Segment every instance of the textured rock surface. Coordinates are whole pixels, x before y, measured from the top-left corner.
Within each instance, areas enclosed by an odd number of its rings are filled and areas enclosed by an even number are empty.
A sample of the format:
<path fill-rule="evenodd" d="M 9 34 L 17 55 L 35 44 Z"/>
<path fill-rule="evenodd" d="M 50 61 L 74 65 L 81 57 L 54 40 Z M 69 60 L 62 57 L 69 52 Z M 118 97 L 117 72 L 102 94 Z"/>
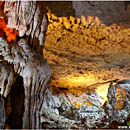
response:
<path fill-rule="evenodd" d="M 14 79 L 16 78 L 16 75 L 19 75 L 23 77 L 23 82 L 25 93 L 25 107 L 23 123 L 25 128 L 29 127 L 35 127 L 39 128 L 40 126 L 40 124 L 35 123 L 33 118 L 36 116 L 36 117 L 40 117 L 40 112 L 44 94 L 46 87 L 48 87 L 48 82 L 50 78 L 50 70 L 48 65 L 46 61 L 44 59 L 44 62 L 41 55 L 41 57 L 37 56 L 35 52 L 34 52 L 28 47 L 26 42 L 24 39 L 20 39 L 20 41 L 16 43 L 14 42 L 9 44 L 5 41 L 1 39 L 0 38 L 0 42 L 3 46 L 3 49 L 1 56 L 3 56 L 4 62 L 6 62 L 7 65 L 8 63 L 8 68 L 4 68 L 5 72 L 9 72 L 7 73 L 2 73 L 1 78 L 2 79 L 1 86 L 1 95 L 5 97 L 10 93 L 10 90 L 13 83 L 15 80 L 11 80 L 13 82 L 8 82 L 10 79 L 10 73 L 12 73 L 15 75 L 11 75 L 11 79 L 14 77 Z M 9 46 L 11 46 L 10 51 L 8 54 L 4 55 L 5 49 L 10 47 Z M 32 123 L 33 120 L 33 126 L 30 124 L 29 123 L 29 122 Z M 39 98 L 36 96 L 40 96 Z M 8 46 L 5 46 L 3 45 L 7 45 Z M 37 98 L 37 100 L 34 99 Z M 30 89 L 31 86 L 31 91 Z M 38 105 L 37 103 L 38 101 Z"/>
<path fill-rule="evenodd" d="M 123 103 L 124 104 L 122 108 L 121 109 L 117 109 L 116 107 L 116 103 L 118 96 L 116 88 L 118 85 L 118 83 L 114 85 L 112 82 L 109 86 L 108 91 L 108 100 L 103 106 L 96 104 L 93 103 L 97 101 L 99 97 L 95 95 L 96 96 L 91 99 L 92 100 L 86 100 L 87 103 L 88 101 L 92 104 L 84 104 L 78 107 L 77 107 L 72 103 L 70 98 L 68 97 L 77 98 L 68 93 L 64 90 L 60 90 L 57 88 L 52 88 L 52 90 L 51 91 L 47 89 L 45 95 L 44 104 L 42 108 L 43 111 L 42 120 L 41 120 L 43 128 L 77 128 L 81 129 L 86 128 L 112 128 L 112 127 L 114 121 L 115 123 L 116 121 L 114 129 L 118 127 L 117 124 L 121 126 L 127 120 L 128 116 L 130 113 L 130 104 L 129 106 L 130 100 L 130 96 L 129 91 L 126 91 L 126 96 Z M 88 95 L 84 91 L 84 95 Z M 119 105 L 121 103 L 117 102 L 118 106 Z M 124 125 L 127 127 L 125 123 Z M 90 97 L 90 95 L 87 96 Z M 129 86 L 130 88 L 130 83 Z"/>
<path fill-rule="evenodd" d="M 46 39 L 45 44 L 44 55 L 48 60 L 49 64 L 51 65 L 52 75 L 52 86 L 67 88 L 75 88 L 80 89 L 89 87 L 94 84 L 99 83 L 99 84 L 110 80 L 119 79 L 129 79 L 130 77 L 129 69 L 130 63 L 129 64 L 130 54 L 130 49 L 128 45 L 130 41 L 129 36 L 130 29 L 128 24 L 124 24 L 118 25 L 114 24 L 110 26 L 104 25 L 106 24 L 85 26 L 77 22 L 79 19 L 72 18 L 76 22 L 73 24 L 71 23 L 72 17 L 67 19 L 71 24 L 70 30 L 65 28 L 63 22 L 59 22 L 65 20 L 61 17 L 57 17 L 57 21 L 53 20 L 54 15 L 48 14 L 50 22 L 48 26 L 48 30 L 46 34 Z"/>
<path fill-rule="evenodd" d="M 123 123 L 127 118 L 129 114 L 129 108 L 125 108 L 125 102 L 128 100 L 127 104 L 129 104 L 129 96 L 129 85 L 124 84 L 121 87 L 119 82 L 110 85 L 110 81 L 117 79 L 121 80 L 126 79 L 130 79 L 130 74 L 129 70 L 130 64 L 129 62 L 130 58 L 130 51 L 129 44 L 130 40 L 129 36 L 130 34 L 129 15 L 128 11 L 129 9 L 129 5 L 126 6 L 124 2 L 118 2 L 116 5 L 115 2 L 105 3 L 102 2 L 100 7 L 100 2 L 79 2 L 79 6 L 75 6 L 75 11 L 78 18 L 75 18 L 72 12 L 74 5 L 70 11 L 70 16 L 67 12 L 67 6 L 63 7 L 64 8 L 66 7 L 63 17 L 59 16 L 58 9 L 49 8 L 53 9 L 47 13 L 49 22 L 48 26 L 48 30 L 46 34 L 46 38 L 44 51 L 44 55 L 47 59 L 51 67 L 52 74 L 51 87 L 52 89 L 56 87 L 62 93 L 64 92 L 67 96 L 73 107 L 76 112 L 63 112 L 64 116 L 70 119 L 70 113 L 71 113 L 71 119 L 77 121 L 77 119 L 80 119 L 76 127 L 85 128 L 116 128 L 120 125 L 123 125 Z M 80 114 L 83 106 L 86 111 Z M 86 14 L 85 17 L 79 17 L 83 14 Z M 87 111 L 90 107 L 91 112 Z M 95 111 L 100 108 L 99 112 Z M 45 126 L 49 127 L 46 122 Z M 55 112 L 59 114 L 56 109 Z M 74 2 L 73 5 L 78 3 Z M 92 107 L 94 109 L 91 111 Z"/>
<path fill-rule="evenodd" d="M 28 1 L 21 2 L 21 1 L 12 2 L 14 1 L 8 1 L 4 3 L 6 4 L 5 5 L 4 12 L 7 12 L 6 15 L 8 18 L 8 27 L 16 29 L 18 32 L 20 37 L 24 36 L 25 34 L 29 37 L 28 40 L 28 44 L 30 44 L 37 52 L 42 53 L 42 48 L 43 47 L 39 47 L 38 43 L 39 44 L 42 46 L 43 46 L 44 42 L 44 33 L 46 30 L 47 25 L 47 21 L 45 13 L 45 4 L 44 2 Z"/>
<path fill-rule="evenodd" d="M 107 25 L 110 25 L 114 23 L 117 24 L 125 21 L 128 22 L 129 22 L 130 18 L 130 13 L 129 15 L 130 8 L 129 4 L 127 2 L 119 1 L 121 2 L 114 1 L 116 2 L 112 1 L 104 1 L 106 2 L 96 1 L 97 2 L 93 1 L 77 1 L 73 2 L 73 8 L 75 9 L 75 13 L 76 17 L 77 17 L 81 18 L 80 17 L 84 18 L 82 20 L 86 19 L 87 20 L 83 22 L 86 24 L 90 24 L 94 22 L 97 24 L 103 23 Z M 85 17 L 82 17 L 83 16 Z"/>
<path fill-rule="evenodd" d="M 16 118 L 15 116 L 20 117 L 17 115 L 22 114 L 23 121 L 21 121 L 20 126 L 22 128 L 41 128 L 41 122 L 40 124 L 41 116 L 41 109 L 43 102 L 45 89 L 50 86 L 48 86 L 51 74 L 49 66 L 47 62 L 43 57 L 42 50 L 43 52 L 44 38 L 44 32 L 46 31 L 47 21 L 46 17 L 43 15 L 45 14 L 44 9 L 44 2 L 33 2 L 27 1 L 23 2 L 19 1 L 15 2 L 11 1 L 5 1 L 4 4 L 4 12 L 8 19 L 8 27 L 15 28 L 18 32 L 18 36 L 16 41 L 7 42 L 6 39 L 0 38 L 0 66 L 1 64 L 0 73 L 0 86 L 1 90 L 0 93 L 2 98 L 4 97 L 8 101 L 7 96 L 10 96 L 10 102 L 11 102 L 13 98 L 10 93 L 12 93 L 11 88 L 15 83 L 17 76 L 21 76 L 23 79 L 24 94 L 21 90 L 21 94 L 25 95 L 24 104 L 22 104 L 23 99 L 21 97 L 21 104 L 17 107 L 11 106 L 11 103 L 6 103 L 7 109 L 5 110 L 7 115 L 6 118 L 8 121 L 10 114 L 14 114 L 14 119 Z M 5 128 L 9 128 L 15 126 L 11 122 L 6 121 Z M 0 117 L 1 129 L 4 123 L 3 123 L 5 116 L 3 112 L 3 117 Z M 4 111 L 3 105 L 1 100 L 1 111 Z M 21 108 L 21 113 L 17 112 L 16 114 L 14 111 L 16 108 L 19 112 Z M 20 119 L 17 122 L 16 127 L 18 127 Z M 24 105 L 24 114 L 23 109 L 22 105 Z M 9 110 L 8 106 L 12 108 Z M 19 98 L 15 101 L 18 102 Z M 15 104 L 16 106 L 15 102 L 13 102 Z"/>
<path fill-rule="evenodd" d="M 7 43 L 7 41 L 1 38 L 0 41 L 0 85 L 1 90 L 0 93 L 2 97 L 6 97 L 5 110 L 3 100 L 1 97 L 0 104 L 1 109 L 0 114 L 0 127 L 10 128 L 15 126 L 11 124 L 18 115 L 17 126 L 25 128 L 61 128 L 59 129 L 68 128 L 77 128 L 81 129 L 86 128 L 111 128 L 111 127 L 115 121 L 121 125 L 127 120 L 130 113 L 130 84 L 129 80 L 120 80 L 123 79 L 130 78 L 129 68 L 130 66 L 129 60 L 130 56 L 129 39 L 129 34 L 130 30 L 128 24 L 121 24 L 117 25 L 115 24 L 108 26 L 100 22 L 96 16 L 94 20 L 89 16 L 90 24 L 86 22 L 85 17 L 75 19 L 74 17 L 58 17 L 48 11 L 48 17 L 49 23 L 45 45 L 44 54 L 51 66 L 52 76 L 51 86 L 49 89 L 49 82 L 51 74 L 47 61 L 43 59 L 41 51 L 42 51 L 42 43 L 46 29 L 47 21 L 43 10 L 44 6 L 40 3 L 32 2 L 5 2 L 5 11 L 8 18 L 8 25 L 14 28 L 19 32 L 19 36 L 16 42 Z M 13 97 L 13 90 L 11 87 L 15 86 L 14 90 L 16 94 L 18 78 L 21 77 L 21 84 L 22 88 L 21 92 L 22 96 L 20 94 L 16 102 L 11 101 L 16 97 Z M 22 108 L 11 106 L 21 99 L 20 105 Z M 15 115 L 13 121 L 10 117 L 14 114 Z M 88 3 L 92 6 L 93 6 L 93 3 Z M 16 108 L 18 112 L 14 111 Z M 21 115 L 23 119 L 21 122 Z M 5 118 L 7 119 L 5 123 Z"/>

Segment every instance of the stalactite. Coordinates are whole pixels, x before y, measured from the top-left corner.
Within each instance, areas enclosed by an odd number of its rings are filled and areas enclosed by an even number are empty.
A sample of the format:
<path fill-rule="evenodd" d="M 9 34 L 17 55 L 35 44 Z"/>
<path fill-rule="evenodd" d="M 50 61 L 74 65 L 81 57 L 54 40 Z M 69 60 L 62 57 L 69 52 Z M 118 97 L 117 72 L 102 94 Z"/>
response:
<path fill-rule="evenodd" d="M 2 38 L 0 40 L 0 47 L 1 65 L 4 67 L 1 70 L 0 80 L 1 94 L 2 97 L 7 97 L 10 92 L 11 88 L 11 87 L 15 81 L 17 76 L 21 76 L 23 79 L 23 84 L 25 92 L 24 110 L 23 121 L 23 128 L 41 128 L 41 124 L 40 117 L 42 113 L 41 112 L 41 108 L 43 101 L 44 97 L 44 93 L 48 85 L 50 78 L 51 75 L 49 67 L 47 62 L 43 57 L 42 51 L 44 43 L 44 33 L 47 25 L 46 23 L 47 21 L 45 16 L 44 7 L 44 2 L 25 1 L 25 2 L 18 1 L 16 2 L 6 1 L 5 4 L 4 12 L 6 12 L 6 15 L 8 19 L 8 24 L 6 25 L 10 28 L 16 29 L 18 32 L 18 37 L 19 37 L 16 41 L 12 41 L 8 42 Z"/>

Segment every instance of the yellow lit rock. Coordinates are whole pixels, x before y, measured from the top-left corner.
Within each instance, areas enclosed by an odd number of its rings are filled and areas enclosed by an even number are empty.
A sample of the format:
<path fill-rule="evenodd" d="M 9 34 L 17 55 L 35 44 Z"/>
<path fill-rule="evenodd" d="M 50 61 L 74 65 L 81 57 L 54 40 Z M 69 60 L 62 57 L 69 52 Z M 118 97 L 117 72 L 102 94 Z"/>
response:
<path fill-rule="evenodd" d="M 70 15 L 69 21 L 70 19 L 71 24 L 74 25 L 75 23 L 75 18 L 71 16 Z"/>
<path fill-rule="evenodd" d="M 81 21 L 78 17 L 76 20 L 77 25 L 78 23 L 79 25 Z"/>
<path fill-rule="evenodd" d="M 62 17 L 59 17 L 59 23 L 62 23 L 63 22 Z"/>
<path fill-rule="evenodd" d="M 80 108 L 81 104 L 82 103 L 75 102 L 74 105 L 78 108 Z"/>
<path fill-rule="evenodd" d="M 78 29 L 79 25 L 78 24 L 74 24 L 72 27 L 72 31 L 76 31 Z"/>
<path fill-rule="evenodd" d="M 85 16 L 81 16 L 81 21 L 82 25 L 87 25 L 86 17 Z"/>
<path fill-rule="evenodd" d="M 88 16 L 87 19 L 87 24 L 90 24 L 94 22 L 94 17 L 92 16 Z"/>
<path fill-rule="evenodd" d="M 58 18 L 55 14 L 51 14 L 51 19 L 53 20 L 57 20 Z"/>
<path fill-rule="evenodd" d="M 66 18 L 68 17 L 63 17 L 63 24 L 66 29 L 69 29 L 71 26 L 70 21 Z"/>
<path fill-rule="evenodd" d="M 107 96 L 108 92 L 109 84 L 107 84 L 99 86 L 96 90 L 97 94 L 102 98 L 100 101 L 102 104 L 102 105 L 106 102 L 104 101 L 108 101 Z"/>

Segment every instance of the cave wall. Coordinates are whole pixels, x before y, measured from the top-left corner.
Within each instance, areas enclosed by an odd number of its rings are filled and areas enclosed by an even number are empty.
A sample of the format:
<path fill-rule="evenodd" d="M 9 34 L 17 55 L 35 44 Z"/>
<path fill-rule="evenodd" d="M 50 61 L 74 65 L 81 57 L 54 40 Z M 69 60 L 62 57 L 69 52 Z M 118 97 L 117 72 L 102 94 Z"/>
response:
<path fill-rule="evenodd" d="M 76 2 L 57 2 L 53 3 L 49 2 L 48 3 L 50 11 L 51 12 L 47 13 L 49 22 L 47 31 L 46 36 L 44 52 L 44 55 L 48 61 L 51 66 L 52 77 L 52 85 L 59 86 L 63 87 L 63 86 L 68 88 L 72 85 L 77 87 L 86 85 L 90 85 L 94 83 L 111 80 L 118 78 L 124 79 L 130 77 L 128 69 L 129 68 L 127 64 L 129 63 L 130 52 L 130 48 L 128 45 L 130 41 L 129 35 L 130 29 L 130 24 L 127 24 L 125 19 L 122 19 L 123 23 L 115 24 L 114 20 L 109 17 L 113 22 L 107 20 L 107 16 L 112 15 L 119 15 L 118 11 L 120 7 L 122 12 L 129 15 L 127 11 L 129 10 L 129 5 L 126 6 L 124 2 L 99 2 L 91 3 L 95 5 L 90 8 L 91 5 L 89 2 Z M 86 8 L 90 9 L 90 13 L 98 13 L 98 7 L 100 13 L 105 12 L 107 15 L 102 16 L 106 22 L 111 22 L 112 25 L 102 24 L 104 23 L 98 23 L 100 19 L 94 16 L 89 17 L 85 22 L 85 16 L 80 19 L 80 15 L 82 15 L 84 9 L 84 15 L 88 13 Z M 109 10 L 113 8 L 110 12 L 106 12 L 109 7 Z M 72 14 L 72 10 L 75 11 L 75 15 Z M 58 12 L 64 14 L 57 15 Z M 60 7 L 61 12 L 57 11 Z M 112 13 L 113 9 L 115 12 L 114 14 Z M 80 82 L 81 79 L 85 83 Z M 112 17 L 116 20 L 115 16 Z M 130 17 L 126 17 L 127 20 Z M 67 13 L 69 15 L 64 15 Z M 101 3 L 101 6 L 98 4 Z M 116 8 L 118 4 L 118 8 Z M 92 18 L 95 17 L 95 19 Z"/>
<path fill-rule="evenodd" d="M 101 117 L 105 114 L 100 111 L 97 115 L 97 108 L 95 113 L 93 112 L 95 108 L 93 107 L 103 105 L 103 107 L 109 109 L 105 112 L 109 114 L 109 118 L 110 122 L 113 120 L 117 120 L 120 122 L 122 117 L 126 117 L 124 112 L 122 116 L 117 114 L 114 107 L 115 101 L 117 98 L 116 109 L 124 110 L 124 102 L 126 99 L 126 91 L 115 90 L 115 88 L 112 84 L 110 85 L 113 81 L 125 79 L 130 79 L 130 73 L 129 69 L 130 65 L 130 50 L 129 46 L 130 40 L 129 36 L 130 34 L 130 25 L 126 23 L 129 21 L 129 5 L 123 2 L 79 2 L 74 1 L 72 2 L 47 2 L 48 9 L 48 13 L 47 14 L 49 23 L 47 31 L 46 36 L 44 51 L 44 55 L 50 65 L 52 74 L 50 87 L 52 91 L 53 98 L 51 98 L 51 94 L 48 93 L 45 99 L 45 104 L 43 110 L 50 110 L 49 114 L 45 113 L 43 120 L 43 125 L 45 129 L 48 125 L 50 129 L 56 125 L 51 125 L 53 122 L 46 121 L 47 116 L 51 113 L 56 113 L 60 115 L 60 116 L 64 116 L 63 120 L 70 119 L 66 122 L 79 119 L 84 126 L 76 126 L 76 128 L 83 129 L 86 123 L 87 127 L 102 128 L 95 123 L 99 119 L 94 115 Z M 81 112 L 81 117 L 76 114 L 75 110 L 70 110 L 70 105 L 65 101 L 70 101 L 71 105 L 84 111 L 86 106 L 87 112 L 90 110 L 89 114 Z M 117 128 L 119 124 L 116 122 L 112 123 L 113 126 L 109 125 L 108 120 L 106 128 Z M 104 102 L 109 100 L 113 105 L 112 107 Z M 58 117 L 50 115 L 52 120 Z M 129 113 L 130 108 L 126 109 L 126 113 Z M 102 125 L 105 125 L 105 121 L 104 119 Z M 62 126 L 58 126 L 58 128 L 64 127 L 62 123 Z M 68 99 L 64 98 L 64 94 Z M 66 125 L 66 129 L 70 127 Z M 55 122 L 58 124 L 58 121 Z M 115 117 L 113 113 L 115 113 Z M 96 125 L 96 127 L 92 125 Z M 70 125 L 74 127 L 74 125 Z"/>
<path fill-rule="evenodd" d="M 78 17 L 85 16 L 86 18 L 88 23 L 89 21 L 90 23 L 98 19 L 95 17 L 98 17 L 100 22 L 105 23 L 103 24 L 109 25 L 115 23 L 113 24 L 118 24 L 122 22 L 128 22 L 130 19 L 130 15 L 129 10 L 130 12 L 130 8 L 129 4 L 122 1 L 123 2 L 117 2 L 111 1 L 113 2 L 107 1 L 103 2 L 99 1 L 93 2 L 95 1 L 91 1 L 85 2 L 87 1 L 83 1 L 79 2 L 81 1 L 75 2 L 77 1 L 73 2 L 73 8 L 75 9 L 75 13 L 76 17 Z M 92 16 L 91 19 L 92 20 L 88 19 L 87 18 L 88 16 Z"/>
<path fill-rule="evenodd" d="M 44 11 L 45 7 L 44 6 L 44 2 L 28 1 L 3 1 L 2 6 L 5 8 L 0 7 L 0 12 L 4 14 L 0 18 L 0 26 L 1 32 L 6 33 L 0 36 L 0 90 L 1 88 L 0 95 L 0 128 L 24 128 L 41 128 L 40 117 L 41 113 L 40 111 L 43 103 L 44 93 L 49 83 L 51 74 L 49 66 L 47 62 L 44 58 L 42 54 L 44 42 L 44 33 L 46 32 L 47 22 L 46 16 Z M 10 94 L 9 104 L 4 99 Z M 18 91 L 17 90 L 17 86 L 21 89 L 20 93 L 18 97 L 22 98 L 17 98 Z M 6 108 L 4 108 L 4 102 L 8 104 Z M 22 79 L 18 80 L 15 78 L 19 77 L 20 75 Z M 16 80 L 16 84 L 14 86 L 14 90 L 12 85 L 13 85 Z M 5 23 L 4 19 L 6 17 L 7 21 Z M 16 28 L 17 32 L 15 34 L 14 31 Z M 7 35 L 7 33 L 11 33 L 11 35 Z M 18 99 L 14 101 L 15 97 Z M 12 37 L 16 37 L 13 40 Z M 16 85 L 18 81 L 19 85 Z M 11 109 L 7 109 L 10 107 L 11 105 Z M 37 95 L 39 97 L 36 99 Z M 18 104 L 18 107 L 15 106 Z M 42 90 L 42 94 L 40 94 L 41 92 Z M 7 126 L 6 124 L 7 121 Z"/>
<path fill-rule="evenodd" d="M 65 2 L 67 1 L 59 1 L 55 2 L 51 1 L 52 2 L 47 1 L 46 4 L 47 8 L 50 9 L 51 13 L 55 14 L 56 16 L 61 17 L 66 16 L 67 17 L 71 16 L 75 16 L 75 9 L 73 7 L 73 3 L 74 2 L 70 1 Z"/>
<path fill-rule="evenodd" d="M 82 13 L 78 16 L 76 12 L 78 8 L 74 9 L 74 3 L 71 2 L 67 3 L 63 2 L 56 3 L 52 2 L 50 6 L 48 3 L 49 9 L 56 15 L 48 15 L 49 25 L 48 27 L 53 27 L 48 29 L 45 48 L 45 54 L 52 59 L 47 59 L 51 65 L 52 73 L 52 80 L 56 81 L 56 85 L 61 85 L 57 89 L 51 87 L 51 89 L 55 89 L 55 95 L 51 93 L 48 87 L 48 82 L 50 78 L 50 71 L 47 63 L 43 64 L 40 61 L 39 55 L 34 57 L 31 49 L 29 51 L 28 47 L 24 41 L 18 42 L 18 48 L 12 47 L 16 53 L 18 57 L 13 57 L 12 63 L 23 63 L 17 59 L 19 59 L 21 52 L 20 50 L 26 50 L 24 53 L 32 56 L 25 68 L 20 74 L 24 74 L 25 76 L 21 80 L 21 86 L 17 85 L 17 79 L 14 86 L 16 87 L 12 91 L 10 96 L 12 109 L 11 113 L 11 117 L 17 116 L 12 120 L 8 121 L 11 127 L 22 127 L 22 117 L 23 112 L 19 114 L 20 108 L 12 106 L 18 103 L 12 100 L 16 98 L 13 93 L 18 93 L 17 86 L 23 88 L 19 88 L 22 92 L 25 84 L 25 94 L 23 91 L 22 95 L 23 97 L 18 99 L 22 102 L 20 106 L 24 106 L 24 102 L 22 103 L 24 97 L 25 96 L 25 109 L 23 121 L 23 127 L 28 128 L 34 127 L 41 128 L 41 122 L 44 128 L 72 128 L 78 128 L 78 125 L 85 124 L 86 122 L 86 128 L 91 127 L 98 128 L 94 125 L 97 123 L 102 123 L 97 121 L 100 117 L 101 121 L 108 114 L 110 121 L 113 117 L 120 118 L 124 121 L 127 117 L 129 113 L 127 112 L 129 109 L 129 101 L 126 102 L 126 106 L 122 109 L 121 113 L 125 117 L 120 117 L 120 112 L 118 115 L 118 111 L 119 110 L 115 111 L 115 102 L 116 98 L 115 93 L 115 88 L 112 83 L 108 87 L 109 91 L 108 104 L 102 109 L 100 111 L 98 107 L 102 107 L 101 101 L 102 97 L 100 97 L 95 93 L 95 89 L 99 86 L 105 82 L 98 82 L 103 81 L 115 79 L 112 74 L 111 72 L 116 72 L 120 71 L 120 74 L 117 73 L 116 76 L 122 75 L 121 69 L 125 67 L 123 67 L 114 63 L 112 66 L 106 66 L 113 55 L 109 55 L 102 54 L 102 50 L 97 51 L 99 54 L 101 51 L 101 55 L 94 56 L 90 51 L 88 57 L 88 51 L 82 52 L 83 48 L 91 50 L 93 48 L 87 48 L 88 44 L 90 44 L 90 47 L 95 46 L 102 42 L 103 46 L 107 46 L 102 41 L 106 40 L 107 41 L 111 40 L 108 34 L 104 33 L 105 37 L 98 33 L 103 31 L 106 26 L 101 26 L 101 28 L 96 28 L 96 26 L 88 27 L 84 27 L 83 24 L 85 25 L 87 21 L 84 19 L 88 16 L 86 15 L 80 19 L 76 19 L 73 17 L 79 17 Z M 105 73 L 106 77 L 102 75 L 99 77 L 91 77 L 91 74 L 96 75 Z M 98 24 L 98 19 L 93 16 L 92 21 L 95 25 L 95 20 Z M 0 42 L 2 45 L 8 45 L 6 42 L 1 40 Z M 15 120 L 18 120 L 18 125 L 12 125 L 12 121 L 16 123 Z M 82 113 L 85 110 L 87 113 L 85 119 Z M 65 82 L 58 84 L 58 78 Z M 91 95 L 89 91 L 93 89 L 92 93 L 97 95 Z M 109 28 L 113 28 L 116 30 L 117 29 L 116 25 Z M 97 118 L 92 118 L 92 114 L 97 116 Z M 36 82 L 30 82 L 30 79 L 35 81 L 36 76 Z M 56 70 L 57 77 L 53 75 Z M 64 17 L 60 19 L 55 16 Z M 28 69 L 30 74 L 26 74 Z M 77 104 L 76 109 L 73 105 Z M 38 92 L 36 95 L 32 92 Z M 113 116 L 113 110 L 116 113 Z M 68 90 L 66 92 L 61 91 L 63 90 Z M 19 120 L 15 119 L 20 116 Z M 95 48 L 91 51 L 95 52 Z M 31 70 L 35 70 L 34 74 Z M 126 76 L 130 76 L 129 72 Z M 106 74 L 106 69 L 109 73 Z M 97 79 L 94 85 L 94 80 Z M 113 104 L 112 99 L 115 99 Z M 99 110 L 99 115 L 96 115 Z M 95 10 L 94 6 L 92 12 Z M 27 87 L 31 86 L 29 90 Z M 34 69 L 35 66 L 38 70 Z M 62 15 L 62 9 L 64 13 Z M 88 32 L 84 32 L 85 29 Z M 87 85 L 89 81 L 90 85 Z M 72 94 L 73 95 L 68 94 L 67 92 Z M 127 92 L 125 96 L 127 98 Z M 90 99 L 96 99 L 96 101 Z M 105 109 L 109 110 L 111 111 L 106 111 Z M 84 128 L 81 125 L 80 128 Z M 90 5 L 93 6 L 92 2 Z M 6 48 L 5 46 L 1 49 Z M 106 57 L 108 60 L 105 61 Z M 18 112 L 15 111 L 17 108 Z M 85 5 L 83 4 L 81 8 Z M 103 60 L 101 64 L 101 59 Z M 110 72 L 110 67 L 112 68 Z M 130 99 L 128 97 L 126 100 Z M 36 105 L 38 104 L 38 109 Z M 85 39 L 87 35 L 87 39 Z M 113 65 L 117 65 L 116 67 Z M 66 79 L 68 80 L 66 83 Z M 105 85 L 105 89 L 107 88 Z M 98 97 L 99 101 L 97 101 Z M 91 105 L 88 107 L 87 105 Z M 91 16 L 90 21 L 91 23 Z M 60 73 L 61 75 L 57 74 Z"/>
<path fill-rule="evenodd" d="M 111 1 L 113 2 L 105 1 L 66 1 L 61 1 L 59 2 L 46 2 L 46 4 L 51 11 L 51 13 L 56 15 L 58 17 L 65 17 L 74 16 L 74 17 L 82 19 L 86 24 L 91 24 L 92 22 L 99 23 L 97 24 L 103 23 L 107 25 L 116 24 L 123 23 L 121 22 L 126 22 L 130 21 L 130 15 L 129 10 L 130 12 L 130 7 L 129 2 L 125 2 L 121 1 L 119 2 Z"/>

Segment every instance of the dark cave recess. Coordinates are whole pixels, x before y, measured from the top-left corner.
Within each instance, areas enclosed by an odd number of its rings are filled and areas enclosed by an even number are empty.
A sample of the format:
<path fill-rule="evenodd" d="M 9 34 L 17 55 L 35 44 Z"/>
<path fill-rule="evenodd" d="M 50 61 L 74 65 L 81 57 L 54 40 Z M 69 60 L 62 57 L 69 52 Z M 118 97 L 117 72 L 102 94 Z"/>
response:
<path fill-rule="evenodd" d="M 20 76 L 19 75 L 16 79 L 16 80 L 10 92 L 10 93 L 6 99 L 5 103 L 6 101 L 5 107 L 7 112 L 5 113 L 7 113 L 6 118 L 7 118 L 5 127 L 8 128 L 8 127 L 12 129 L 21 129 L 22 127 L 22 122 L 24 121 L 22 121 L 24 110 L 24 99 L 25 95 L 24 93 L 23 78 Z"/>

